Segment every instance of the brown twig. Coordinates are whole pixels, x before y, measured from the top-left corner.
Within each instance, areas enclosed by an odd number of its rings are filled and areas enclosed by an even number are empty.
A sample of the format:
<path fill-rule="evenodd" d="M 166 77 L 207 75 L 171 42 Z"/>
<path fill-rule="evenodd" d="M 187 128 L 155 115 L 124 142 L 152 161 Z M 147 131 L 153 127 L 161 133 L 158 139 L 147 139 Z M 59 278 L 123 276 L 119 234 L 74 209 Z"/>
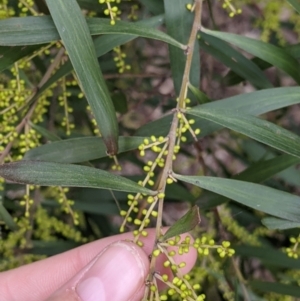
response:
<path fill-rule="evenodd" d="M 173 161 L 174 149 L 176 142 L 176 131 L 179 122 L 178 113 L 184 106 L 188 88 L 190 72 L 191 67 L 195 41 L 197 37 L 197 33 L 200 28 L 201 15 L 202 11 L 202 0 L 195 0 L 195 15 L 193 24 L 190 36 L 187 47 L 187 57 L 183 77 L 182 83 L 179 95 L 179 99 L 177 107 L 175 111 L 170 129 L 168 136 L 168 153 L 166 159 L 165 164 L 157 183 L 157 189 L 160 193 L 165 191 L 166 183 L 167 179 L 172 172 L 173 166 Z M 158 215 L 156 225 L 156 237 L 153 249 L 154 250 L 159 239 L 161 235 L 162 222 L 163 202 L 163 197 L 158 202 Z M 153 278 L 155 273 L 156 257 L 152 256 L 149 275 L 147 280 L 151 283 L 153 282 Z M 146 301 L 149 291 L 149 287 L 146 287 L 144 296 L 143 301 Z"/>

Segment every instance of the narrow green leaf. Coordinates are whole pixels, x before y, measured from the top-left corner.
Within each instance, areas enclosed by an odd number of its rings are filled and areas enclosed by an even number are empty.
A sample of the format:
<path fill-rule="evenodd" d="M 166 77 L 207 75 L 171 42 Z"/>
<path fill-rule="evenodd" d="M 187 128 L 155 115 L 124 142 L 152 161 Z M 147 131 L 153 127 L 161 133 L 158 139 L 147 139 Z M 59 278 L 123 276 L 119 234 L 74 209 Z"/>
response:
<path fill-rule="evenodd" d="M 75 138 L 63 140 L 46 144 L 31 150 L 24 155 L 24 160 L 38 160 L 51 162 L 72 163 L 77 163 L 84 162 L 97 159 L 102 158 L 107 156 L 105 145 L 102 138 L 98 137 L 85 137 L 81 138 Z M 118 144 L 119 142 L 119 149 L 118 153 L 126 152 L 133 149 L 137 149 L 140 144 L 143 143 L 144 137 L 119 137 Z"/>
<path fill-rule="evenodd" d="M 300 228 L 300 223 L 295 222 L 287 220 L 271 217 L 266 217 L 268 218 L 263 218 L 262 221 L 263 225 L 267 227 L 268 229 L 275 230 L 273 229 L 283 230 L 295 228 Z"/>
<path fill-rule="evenodd" d="M 266 76 L 257 65 L 248 59 L 239 52 L 220 39 L 206 34 L 201 32 L 201 39 L 199 40 L 200 46 L 204 51 L 208 53 L 245 79 L 249 81 L 254 86 L 263 89 L 270 88 L 273 86 Z"/>
<path fill-rule="evenodd" d="M 187 44 L 190 35 L 193 22 L 194 18 L 194 14 L 186 9 L 186 5 L 191 2 L 188 0 L 176 0 L 176 4 L 174 6 L 174 0 L 164 0 L 165 16 L 165 20 L 167 32 L 170 36 L 184 44 Z M 180 49 L 176 48 L 172 46 L 169 46 L 170 60 L 172 75 L 173 80 L 176 94 L 178 95 L 180 90 L 186 60 L 186 56 L 184 52 Z M 195 43 L 194 53 L 192 61 L 192 67 L 190 73 L 190 81 L 193 86 L 198 87 L 200 80 L 200 64 L 199 47 L 198 43 Z"/>
<path fill-rule="evenodd" d="M 128 108 L 126 95 L 122 92 L 117 92 L 112 95 L 112 99 L 116 112 L 123 114 L 127 113 L 128 112 Z"/>
<path fill-rule="evenodd" d="M 296 157 L 285 154 L 268 160 L 263 161 L 259 161 L 253 164 L 248 168 L 244 171 L 234 176 L 233 178 L 239 180 L 244 181 L 248 181 L 258 183 L 266 180 L 291 166 L 295 165 L 300 163 L 300 159 Z"/>
<path fill-rule="evenodd" d="M 155 15 L 159 14 L 163 14 L 164 12 L 164 5 L 162 1 L 160 0 L 140 0 L 140 1 L 151 13 Z"/>
<path fill-rule="evenodd" d="M 121 35 L 114 34 L 110 35 L 105 35 L 98 37 L 93 40 L 96 52 L 97 58 L 105 54 L 110 51 L 115 47 L 122 45 L 138 37 L 137 36 L 129 35 Z M 35 96 L 32 101 L 36 100 L 37 98 L 53 84 L 63 77 L 70 73 L 74 69 L 70 61 L 68 61 L 60 67 L 56 73 L 50 77 L 48 81 L 40 88 Z M 163 16 L 158 16 L 148 19 L 139 21 L 134 24 L 141 25 L 146 27 L 150 27 L 150 28 L 161 25 L 163 22 Z"/>
<path fill-rule="evenodd" d="M 31 46 L 18 46 L 14 47 L 8 46 L 0 46 L 0 72 L 1 72 L 6 69 L 19 60 L 24 57 L 31 54 L 35 51 L 42 47 L 42 45 L 35 45 Z"/>
<path fill-rule="evenodd" d="M 117 141 L 118 133 L 118 126 L 116 116 L 110 95 L 98 63 L 94 46 L 88 27 L 80 8 L 75 0 L 66 0 L 62 2 L 58 2 L 51 0 L 46 0 L 47 4 L 54 22 L 66 49 L 75 71 L 101 132 L 108 154 L 115 155 L 118 149 Z"/>
<path fill-rule="evenodd" d="M 287 0 L 292 7 L 300 14 L 300 4 L 298 0 Z"/>
<path fill-rule="evenodd" d="M 7 210 L 4 206 L 2 201 L 3 195 L 1 192 L 0 197 L 0 220 L 4 222 L 7 227 L 11 230 L 17 230 L 18 228 L 18 227 L 10 213 Z"/>
<path fill-rule="evenodd" d="M 236 254 L 245 257 L 253 258 L 257 258 L 264 264 L 270 266 L 287 268 L 292 269 L 300 269 L 300 261 L 289 257 L 284 253 L 280 250 L 274 249 L 270 247 L 258 247 L 247 245 L 236 245 L 238 246 L 234 246 L 234 248 L 236 252 Z"/>
<path fill-rule="evenodd" d="M 196 98 L 200 104 L 202 104 L 207 103 L 211 101 L 207 96 L 207 95 L 191 84 L 188 85 L 190 86 L 188 86 L 190 90 Z"/>
<path fill-rule="evenodd" d="M 263 292 L 271 292 L 279 294 L 286 296 L 289 296 L 300 297 L 300 287 L 295 285 L 289 285 L 276 282 L 268 282 L 256 281 L 252 281 L 248 283 L 252 288 Z"/>
<path fill-rule="evenodd" d="M 283 88 L 279 88 L 267 89 L 250 93 L 247 93 L 216 101 L 193 107 L 193 110 L 205 108 L 223 109 L 226 110 L 230 108 L 237 111 L 237 114 L 245 113 L 253 115 L 259 115 L 274 110 L 296 104 L 300 102 L 299 93 L 300 95 L 300 87 L 285 87 Z M 151 136 L 154 132 L 158 135 L 166 135 L 168 132 L 172 116 L 169 115 L 152 122 L 142 127 L 137 131 L 136 135 L 141 136 Z M 202 118 L 195 118 L 196 122 L 193 126 L 193 128 L 200 128 L 201 132 L 198 138 L 202 138 L 215 131 L 222 128 L 221 126 Z"/>
<path fill-rule="evenodd" d="M 0 46 L 18 46 L 40 44 L 52 42 L 60 39 L 62 31 L 53 24 L 57 22 L 55 16 L 52 15 L 52 18 L 48 16 L 29 17 L 17 18 L 11 18 L 0 21 Z M 106 18 L 86 18 L 86 22 L 89 29 L 90 35 L 109 34 L 114 34 L 131 35 L 163 41 L 181 49 L 185 49 L 185 45 L 177 41 L 165 33 L 156 29 L 150 29 L 142 25 L 137 27 L 135 22 L 117 21 L 114 26 L 110 25 L 110 19 Z M 51 5 L 51 1 L 47 0 L 48 5 Z M 75 0 L 77 8 L 79 7 Z M 61 5 L 57 5 L 58 9 Z M 75 12 L 74 8 L 71 12 Z M 65 26 L 65 32 L 67 29 Z"/>
<path fill-rule="evenodd" d="M 56 186 L 79 187 L 99 188 L 138 193 L 138 192 L 153 195 L 157 193 L 141 186 L 134 182 L 123 177 L 115 175 L 105 171 L 85 166 L 38 161 L 18 161 L 13 163 L 1 164 L 0 167 L 0 176 L 6 179 L 17 183 L 38 185 L 45 186 Z"/>
<path fill-rule="evenodd" d="M 30 254 L 35 254 L 51 256 L 62 253 L 80 246 L 80 244 L 73 241 L 66 241 L 59 239 L 61 240 L 51 241 L 44 241 L 32 240 L 31 243 L 32 247 L 30 250 Z"/>
<path fill-rule="evenodd" d="M 203 106 L 198 108 L 193 108 L 187 111 L 188 114 L 194 115 L 214 122 L 250 137 L 256 140 L 280 150 L 291 155 L 296 156 L 300 158 L 300 137 L 287 130 L 267 121 L 258 118 L 251 115 L 242 115 L 235 111 L 213 109 L 203 108 Z"/>
<path fill-rule="evenodd" d="M 223 78 L 225 83 L 230 86 L 238 84 L 244 80 L 244 78 L 243 78 L 237 74 L 232 70 Z M 296 44 L 288 45 L 284 47 L 285 51 L 286 51 L 296 59 L 300 59 L 300 43 Z M 265 70 L 271 67 L 273 65 L 259 58 L 255 57 L 254 58 L 250 60 L 257 65 L 261 70 Z"/>
<path fill-rule="evenodd" d="M 35 129 L 35 130 L 49 141 L 53 142 L 54 141 L 61 141 L 60 137 L 59 137 L 53 133 L 49 131 L 43 127 L 31 122 L 31 120 L 29 123 L 32 128 Z M 31 150 L 33 151 L 39 148 L 40 147 L 37 147 L 33 149 Z M 45 161 L 47 161 L 46 159 Z M 26 157 L 26 154 L 25 155 Z"/>
<path fill-rule="evenodd" d="M 249 182 L 258 183 L 262 182 L 266 180 L 280 172 L 300 162 L 300 159 L 289 155 L 285 154 L 268 160 L 263 161 L 259 161 L 251 165 L 250 167 L 238 174 L 233 176 L 232 179 Z M 209 197 L 200 198 L 197 204 L 200 208 L 205 210 L 210 209 L 224 203 L 228 200 L 226 197 L 214 197 L 216 196 Z"/>
<path fill-rule="evenodd" d="M 284 71 L 292 77 L 293 77 L 298 84 L 300 84 L 300 63 L 286 51 L 282 48 L 277 47 L 271 44 L 267 43 L 254 39 L 234 34 L 223 32 L 214 31 L 206 29 L 201 29 L 207 34 L 221 39 L 238 47 L 250 53 L 255 56 L 260 58 L 266 61 Z"/>
<path fill-rule="evenodd" d="M 300 197 L 278 190 L 272 188 L 257 184 L 241 181 L 229 179 L 201 176 L 186 176 L 174 174 L 175 178 L 213 192 L 226 197 L 251 208 L 288 220 L 299 222 L 300 220 Z"/>
<path fill-rule="evenodd" d="M 84 9 L 88 10 L 93 11 L 103 12 L 103 5 L 101 5 L 100 6 L 99 1 L 91 0 L 76 0 L 81 8 Z"/>
<path fill-rule="evenodd" d="M 159 240 L 161 242 L 168 240 L 168 239 L 173 237 L 190 231 L 196 227 L 200 222 L 201 221 L 198 206 L 193 206 L 189 211 L 171 226 L 167 231 Z"/>
<path fill-rule="evenodd" d="M 169 44 L 182 50 L 187 48 L 184 44 L 177 41 L 178 40 L 171 37 L 171 36 L 159 30 L 155 29 L 151 29 L 142 25 L 136 26 L 136 23 L 132 22 L 120 21 L 116 21 L 116 24 L 113 26 L 110 25 L 110 20 L 106 19 L 96 18 L 88 18 L 87 21 L 92 35 L 97 34 L 123 34 L 128 35 L 128 34 L 151 39 L 162 41 Z"/>

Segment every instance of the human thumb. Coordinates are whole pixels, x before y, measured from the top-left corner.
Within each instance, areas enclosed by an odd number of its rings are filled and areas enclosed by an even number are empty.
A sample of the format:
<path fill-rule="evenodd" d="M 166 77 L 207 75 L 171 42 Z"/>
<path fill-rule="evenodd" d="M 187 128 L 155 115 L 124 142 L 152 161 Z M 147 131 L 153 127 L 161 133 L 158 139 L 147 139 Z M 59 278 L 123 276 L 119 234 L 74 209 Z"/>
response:
<path fill-rule="evenodd" d="M 144 251 L 132 242 L 123 241 L 119 241 L 108 246 L 75 276 L 50 297 L 45 301 L 134 301 L 140 300 L 143 295 L 145 286 L 145 282 L 149 269 L 149 260 Z"/>

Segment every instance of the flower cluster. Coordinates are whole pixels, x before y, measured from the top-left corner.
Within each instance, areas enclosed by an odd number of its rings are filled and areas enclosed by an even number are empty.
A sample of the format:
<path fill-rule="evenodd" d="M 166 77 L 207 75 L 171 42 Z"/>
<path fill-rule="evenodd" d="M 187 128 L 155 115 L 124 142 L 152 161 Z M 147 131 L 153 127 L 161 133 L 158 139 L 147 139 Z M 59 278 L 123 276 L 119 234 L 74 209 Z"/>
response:
<path fill-rule="evenodd" d="M 232 5 L 232 0 L 223 0 L 223 2 L 222 7 L 228 11 L 229 12 L 229 16 L 232 17 L 236 16 L 237 15 L 242 13 L 242 10 L 240 8 L 236 8 L 234 5 L 233 3 Z"/>
<path fill-rule="evenodd" d="M 284 252 L 290 257 L 296 259 L 298 259 L 300 254 L 300 249 L 298 247 L 300 243 L 300 234 L 297 238 L 295 237 L 290 237 L 290 241 L 291 245 L 290 247 L 284 249 Z"/>
<path fill-rule="evenodd" d="M 110 17 L 111 21 L 110 22 L 111 25 L 115 25 L 117 19 L 118 21 L 119 17 L 118 17 L 121 13 L 118 6 L 115 4 L 118 4 L 122 1 L 120 0 L 99 0 L 99 3 L 102 4 L 106 4 L 107 9 L 104 9 L 104 13 L 105 15 Z"/>

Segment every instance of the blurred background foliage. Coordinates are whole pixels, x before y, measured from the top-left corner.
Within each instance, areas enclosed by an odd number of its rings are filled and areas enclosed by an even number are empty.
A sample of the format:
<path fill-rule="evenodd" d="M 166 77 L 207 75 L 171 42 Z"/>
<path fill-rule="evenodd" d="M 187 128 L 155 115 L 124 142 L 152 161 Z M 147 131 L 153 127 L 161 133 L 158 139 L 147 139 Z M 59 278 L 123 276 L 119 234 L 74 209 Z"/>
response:
<path fill-rule="evenodd" d="M 0 34 L 0 163 L 26 159 L 91 165 L 138 181 L 144 177 L 145 158 L 140 157 L 138 147 L 145 137 L 164 135 L 168 133 L 170 121 L 168 114 L 174 107 L 182 76 L 182 50 L 173 48 L 160 41 L 129 35 L 93 35 L 99 64 L 115 108 L 121 136 L 136 136 L 136 138 L 119 146 L 122 151 L 115 161 L 106 155 L 105 148 L 99 141 L 100 134 L 93 112 L 89 107 L 61 42 L 57 41 L 9 46 Z M 207 300 L 300 300 L 299 224 L 300 219 L 278 229 L 275 219 L 266 219 L 266 213 L 230 200 L 226 197 L 196 186 L 177 183 L 167 187 L 163 219 L 164 225 L 172 225 L 191 205 L 196 204 L 200 207 L 202 221 L 194 235 L 203 239 L 228 240 L 237 252 L 234 258 L 224 259 L 213 253 L 201 255 L 193 274 L 194 281 L 201 283 Z M 118 211 L 127 208 L 127 193 L 88 188 L 43 187 L 16 184 L 0 178 L 0 272 L 65 251 L 90 241 L 118 233 L 122 220 Z M 300 72 L 278 67 L 245 48 L 241 50 L 204 30 L 196 48 L 190 81 L 192 85 L 190 92 L 191 106 L 208 103 L 238 95 L 237 103 L 252 92 L 266 93 L 264 98 L 282 97 L 293 91 L 293 100 L 287 99 L 287 103 L 253 112 L 254 115 L 263 114 L 263 118 L 296 134 L 300 135 L 300 92 L 298 88 Z M 183 174 L 237 179 L 262 184 L 296 196 L 300 193 L 299 158 L 282 157 L 279 151 L 263 143 L 251 139 L 246 135 L 226 129 L 203 129 L 200 125 L 201 132 L 199 141 L 194 143 L 189 135 L 174 164 L 175 171 Z M 231 33 L 260 40 L 284 50 L 299 64 L 300 54 L 300 29 L 299 2 L 280 0 L 206 0 L 203 4 L 202 24 L 204 28 Z M 109 3 L 118 9 L 110 10 L 107 1 L 77 0 L 85 17 L 107 17 L 113 26 L 120 19 L 129 22 L 140 22 L 151 28 L 158 28 L 183 43 L 187 42 L 193 17 L 189 9 L 193 1 L 177 0 L 182 10 L 173 9 L 175 0 L 147 0 L 117 1 Z M 50 15 L 45 1 L 21 0 L 0 0 L 0 17 L 2 21 L 18 17 Z M 266 90 L 294 86 L 294 90 Z M 285 205 L 277 202 L 277 211 L 284 210 Z M 32 38 L 45 33 L 31 32 Z M 229 101 L 222 109 L 232 109 Z M 149 154 L 147 159 L 153 158 L 153 154 Z M 277 59 L 282 60 L 279 52 Z"/>

